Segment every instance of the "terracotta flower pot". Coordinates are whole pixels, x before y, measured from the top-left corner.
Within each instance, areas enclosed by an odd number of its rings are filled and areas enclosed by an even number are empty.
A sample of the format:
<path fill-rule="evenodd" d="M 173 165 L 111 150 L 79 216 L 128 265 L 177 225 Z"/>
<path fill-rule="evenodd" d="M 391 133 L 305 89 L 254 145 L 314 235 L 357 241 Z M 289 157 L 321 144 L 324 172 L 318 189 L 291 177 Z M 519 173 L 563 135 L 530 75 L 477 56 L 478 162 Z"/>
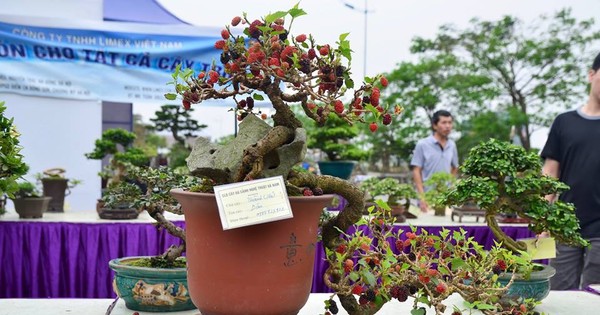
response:
<path fill-rule="evenodd" d="M 180 203 L 184 211 L 186 226 L 186 236 L 188 267 L 188 284 L 191 298 L 203 315 L 276 315 L 297 314 L 306 302 L 311 290 L 319 218 L 323 208 L 331 202 L 333 195 L 305 197 L 289 197 L 294 218 L 223 231 L 215 198 L 212 194 L 186 192 L 180 189 L 175 189 L 170 192 Z"/>

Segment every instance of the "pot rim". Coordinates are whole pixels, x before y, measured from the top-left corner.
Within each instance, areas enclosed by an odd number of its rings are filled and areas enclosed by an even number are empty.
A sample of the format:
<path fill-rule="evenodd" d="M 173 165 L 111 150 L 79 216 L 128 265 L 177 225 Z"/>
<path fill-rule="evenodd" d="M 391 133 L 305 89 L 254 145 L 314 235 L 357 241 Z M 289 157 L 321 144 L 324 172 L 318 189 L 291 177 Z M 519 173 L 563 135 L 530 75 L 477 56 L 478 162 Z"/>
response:
<path fill-rule="evenodd" d="M 181 188 L 174 188 L 170 190 L 171 195 L 172 194 L 194 196 L 214 197 L 215 193 L 193 192 L 187 191 Z M 314 198 L 323 199 L 331 199 L 336 195 L 334 194 L 322 194 L 324 195 L 316 196 L 288 196 L 288 198 L 299 201 L 300 200 L 312 200 L 308 198 L 311 198 L 314 200 Z"/>
<path fill-rule="evenodd" d="M 117 273 L 126 273 L 135 271 L 137 272 L 152 273 L 156 273 L 158 269 L 162 273 L 172 274 L 174 275 L 183 273 L 187 273 L 187 267 L 167 268 L 157 268 L 147 267 L 133 266 L 125 264 L 122 262 L 133 260 L 155 257 L 157 256 L 126 256 L 124 257 L 116 258 L 109 261 L 109 267 Z"/>

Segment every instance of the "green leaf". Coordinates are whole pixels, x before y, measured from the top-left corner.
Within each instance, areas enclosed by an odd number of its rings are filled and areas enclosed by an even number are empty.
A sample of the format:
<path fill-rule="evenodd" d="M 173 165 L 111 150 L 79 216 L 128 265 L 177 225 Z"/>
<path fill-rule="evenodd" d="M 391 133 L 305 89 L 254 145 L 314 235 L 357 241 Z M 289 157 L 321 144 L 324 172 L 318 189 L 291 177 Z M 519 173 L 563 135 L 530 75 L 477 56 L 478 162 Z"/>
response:
<path fill-rule="evenodd" d="M 371 286 L 377 285 L 376 284 L 377 280 L 373 274 L 369 272 L 364 272 L 363 275 L 364 278 L 366 283 Z"/>
<path fill-rule="evenodd" d="M 298 7 L 299 3 L 297 3 L 293 8 L 288 11 L 289 14 L 294 18 L 308 14 L 302 9 L 301 9 Z"/>
<path fill-rule="evenodd" d="M 265 19 L 265 24 L 268 25 L 269 25 L 278 19 L 286 16 L 288 12 L 284 11 L 277 11 L 266 16 Z"/>
<path fill-rule="evenodd" d="M 419 309 L 415 309 L 411 310 L 411 315 L 424 315 L 426 314 L 426 310 L 423 308 L 417 308 Z"/>
<path fill-rule="evenodd" d="M 255 93 L 252 95 L 253 99 L 260 101 L 264 100 L 264 98 L 261 94 Z"/>
<path fill-rule="evenodd" d="M 166 99 L 171 100 L 175 100 L 177 98 L 177 94 L 173 93 L 167 93 L 164 95 Z"/>

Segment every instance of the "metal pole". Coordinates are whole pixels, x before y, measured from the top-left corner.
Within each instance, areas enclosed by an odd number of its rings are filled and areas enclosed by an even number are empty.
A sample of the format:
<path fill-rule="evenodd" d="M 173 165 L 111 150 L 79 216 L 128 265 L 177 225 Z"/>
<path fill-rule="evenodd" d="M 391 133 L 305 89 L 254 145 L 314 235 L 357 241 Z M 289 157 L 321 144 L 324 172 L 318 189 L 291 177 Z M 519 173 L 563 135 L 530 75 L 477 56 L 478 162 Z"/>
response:
<path fill-rule="evenodd" d="M 366 77 L 367 71 L 367 46 L 368 48 L 367 41 L 367 24 L 368 26 L 367 19 L 368 15 L 367 0 L 365 0 L 364 11 L 364 55 L 363 74 L 363 78 Z"/>

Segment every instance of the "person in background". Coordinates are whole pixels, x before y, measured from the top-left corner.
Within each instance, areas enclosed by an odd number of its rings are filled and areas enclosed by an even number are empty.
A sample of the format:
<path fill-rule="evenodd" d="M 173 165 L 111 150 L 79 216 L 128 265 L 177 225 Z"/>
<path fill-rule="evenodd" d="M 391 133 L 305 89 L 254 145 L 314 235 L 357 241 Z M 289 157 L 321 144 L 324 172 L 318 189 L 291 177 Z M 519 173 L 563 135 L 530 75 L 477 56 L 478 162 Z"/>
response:
<path fill-rule="evenodd" d="M 590 242 L 590 246 L 586 248 L 573 247 L 560 244 L 556 245 L 557 255 L 550 263 L 556 270 L 556 275 L 551 278 L 551 290 L 574 290 L 586 287 L 590 284 L 600 284 L 600 180 L 596 179 L 600 173 L 600 56 L 598 53 L 588 73 L 588 78 L 590 85 L 589 97 L 586 104 L 577 109 L 560 114 L 555 119 L 551 127 L 547 141 L 540 155 L 544 160 L 543 173 L 556 178 L 571 187 L 567 191 L 560 194 L 560 200 L 574 204 L 576 208 L 576 216 L 580 219 L 581 235 Z M 546 196 L 550 201 L 554 200 L 557 196 Z"/>
<path fill-rule="evenodd" d="M 414 185 L 420 197 L 419 204 L 421 211 L 428 212 L 428 205 L 424 198 L 424 194 L 427 188 L 422 184 L 435 173 L 440 172 L 450 173 L 456 176 L 458 169 L 458 156 L 456 143 L 448 137 L 453 127 L 453 118 L 450 112 L 443 110 L 439 110 L 434 113 L 432 117 L 432 125 L 433 135 L 418 141 L 414 150 L 412 159 L 410 164 L 412 168 Z"/>

